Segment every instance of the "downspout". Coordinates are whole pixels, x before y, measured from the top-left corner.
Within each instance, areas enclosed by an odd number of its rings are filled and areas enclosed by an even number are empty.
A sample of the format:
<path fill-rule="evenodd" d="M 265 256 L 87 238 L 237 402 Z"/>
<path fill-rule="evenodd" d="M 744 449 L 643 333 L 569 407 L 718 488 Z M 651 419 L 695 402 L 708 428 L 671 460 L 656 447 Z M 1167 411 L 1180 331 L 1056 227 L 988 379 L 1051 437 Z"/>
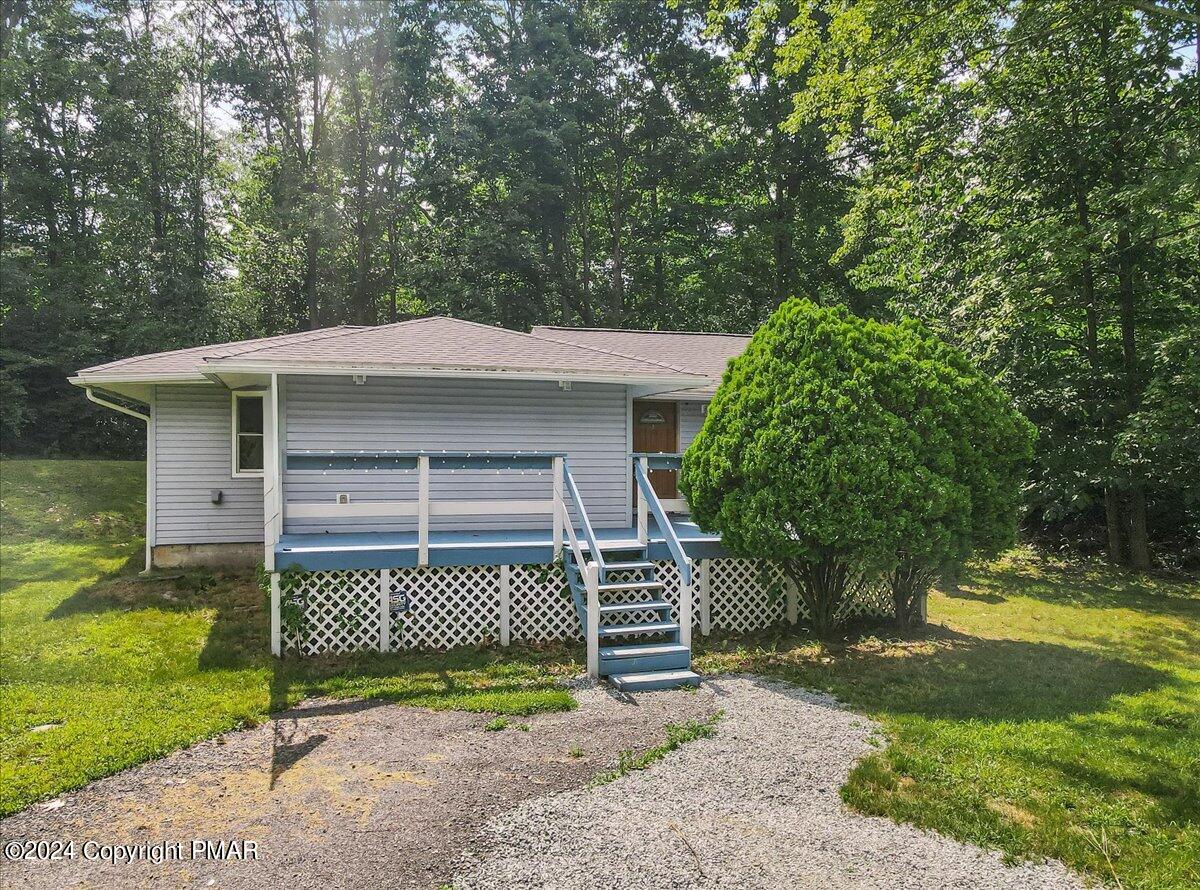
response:
<path fill-rule="evenodd" d="M 88 400 L 98 405 L 138 419 L 146 423 L 147 437 L 146 442 L 147 452 L 146 456 L 147 476 L 147 517 L 144 574 L 151 572 L 154 541 L 153 527 L 155 520 L 154 488 L 155 484 L 154 462 L 151 450 L 154 446 L 154 423 L 151 415 L 144 414 L 98 396 L 94 392 L 92 387 L 85 387 L 85 393 Z"/>
<path fill-rule="evenodd" d="M 94 394 L 93 387 L 85 387 L 85 392 L 88 399 L 94 403 L 138 419 L 148 424 L 151 421 L 149 416 L 105 399 Z"/>

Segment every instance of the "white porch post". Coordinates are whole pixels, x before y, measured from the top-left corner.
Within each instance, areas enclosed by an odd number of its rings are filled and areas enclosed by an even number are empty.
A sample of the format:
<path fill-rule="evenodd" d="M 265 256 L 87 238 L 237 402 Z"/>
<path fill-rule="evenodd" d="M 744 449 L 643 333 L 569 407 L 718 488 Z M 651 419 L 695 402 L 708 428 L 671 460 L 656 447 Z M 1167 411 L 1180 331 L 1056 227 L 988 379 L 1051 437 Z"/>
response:
<path fill-rule="evenodd" d="M 693 560 L 688 556 L 687 563 L 691 577 L 688 583 L 683 583 L 681 578 L 679 609 L 680 643 L 690 649 L 692 638 L 692 604 L 692 587 L 695 580 L 696 569 Z"/>
<path fill-rule="evenodd" d="M 500 595 L 499 634 L 501 646 L 510 646 L 511 636 L 511 612 L 510 589 L 510 566 L 506 564 L 500 564 Z"/>
<path fill-rule="evenodd" d="M 702 636 L 709 636 L 711 629 L 711 609 L 710 576 L 711 561 L 707 559 L 701 559 L 699 565 L 699 597 L 701 632 Z"/>
<path fill-rule="evenodd" d="M 562 457 L 556 457 L 552 460 L 554 513 L 552 539 L 553 557 L 557 558 L 562 548 L 564 523 L 569 521 L 564 504 L 564 461 Z"/>
<path fill-rule="evenodd" d="M 273 655 L 277 657 L 281 656 L 281 601 L 280 574 L 273 572 L 270 577 L 271 629 L 271 650 Z"/>
<path fill-rule="evenodd" d="M 264 565 L 269 572 L 275 570 L 275 547 L 278 543 L 282 528 L 281 463 L 279 430 L 280 426 L 280 409 L 278 375 L 271 374 L 269 391 L 264 402 L 264 549 Z"/>
<path fill-rule="evenodd" d="M 587 623 L 585 630 L 587 653 L 587 669 L 589 677 L 599 678 L 599 622 L 600 618 L 598 586 L 599 582 L 599 568 L 597 562 L 589 561 L 584 567 L 583 571 L 587 598 L 587 605 L 586 609 Z"/>
<path fill-rule="evenodd" d="M 637 518 L 638 540 L 643 545 L 648 543 L 648 504 L 640 485 L 635 485 L 637 500 Z M 642 456 L 639 461 L 643 476 L 649 481 L 649 474 L 648 458 Z"/>
<path fill-rule="evenodd" d="M 390 650 L 390 606 L 391 574 L 390 569 L 385 568 L 380 570 L 379 611 L 379 640 L 378 647 L 380 652 L 385 653 Z"/>
<path fill-rule="evenodd" d="M 430 484 L 429 475 L 430 464 L 428 455 L 420 455 L 418 459 L 418 566 L 425 566 L 429 565 L 429 488 Z"/>
<path fill-rule="evenodd" d="M 157 387 L 151 387 L 148 413 L 149 419 L 146 425 L 146 535 L 144 572 L 149 573 L 153 567 L 153 552 L 156 536 L 156 477 L 157 467 L 156 452 L 156 395 Z"/>

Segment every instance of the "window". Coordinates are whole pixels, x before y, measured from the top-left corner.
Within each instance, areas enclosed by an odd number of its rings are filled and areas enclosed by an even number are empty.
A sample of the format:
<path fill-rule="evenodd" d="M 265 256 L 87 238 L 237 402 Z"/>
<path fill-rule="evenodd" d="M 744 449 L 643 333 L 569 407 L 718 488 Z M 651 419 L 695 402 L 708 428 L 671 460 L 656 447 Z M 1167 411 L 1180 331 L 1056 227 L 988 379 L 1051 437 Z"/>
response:
<path fill-rule="evenodd" d="M 264 467 L 264 399 L 262 395 L 238 393 L 234 392 L 233 397 L 233 476 L 262 476 Z"/>

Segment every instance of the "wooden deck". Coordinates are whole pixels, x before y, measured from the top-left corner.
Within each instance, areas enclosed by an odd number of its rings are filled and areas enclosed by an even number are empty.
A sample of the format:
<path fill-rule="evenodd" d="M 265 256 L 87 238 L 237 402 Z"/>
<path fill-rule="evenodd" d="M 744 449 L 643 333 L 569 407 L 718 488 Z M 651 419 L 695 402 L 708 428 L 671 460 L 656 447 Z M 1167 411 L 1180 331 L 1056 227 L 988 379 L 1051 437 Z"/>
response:
<path fill-rule="evenodd" d="M 418 563 L 418 533 L 410 532 L 282 534 L 275 549 L 277 571 L 300 570 L 304 571 L 416 567 Z M 476 531 L 429 531 L 429 564 L 433 566 L 457 566 L 515 564 L 550 564 L 555 558 L 551 528 L 542 530 Z M 683 516 L 670 518 L 672 527 L 689 556 L 695 559 L 728 556 L 719 534 L 704 532 L 691 520 Z M 602 550 L 640 547 L 635 526 L 616 528 L 596 528 L 595 533 Z M 651 517 L 648 528 L 650 560 L 670 560 L 671 555 L 663 536 Z"/>

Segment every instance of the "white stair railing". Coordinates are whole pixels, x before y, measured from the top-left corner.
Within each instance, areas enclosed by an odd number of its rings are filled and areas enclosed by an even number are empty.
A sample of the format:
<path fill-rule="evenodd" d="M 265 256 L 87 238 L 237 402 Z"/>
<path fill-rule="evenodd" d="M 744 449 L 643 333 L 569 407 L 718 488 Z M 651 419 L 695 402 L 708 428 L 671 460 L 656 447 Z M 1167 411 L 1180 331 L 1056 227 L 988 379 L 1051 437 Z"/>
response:
<path fill-rule="evenodd" d="M 680 643 L 690 648 L 692 629 L 692 583 L 694 566 L 692 560 L 688 557 L 678 536 L 649 480 L 646 459 L 641 459 L 634 463 L 634 472 L 640 495 L 639 504 L 645 504 L 657 523 L 680 574 L 679 610 L 680 622 Z"/>
<path fill-rule="evenodd" d="M 559 521 L 564 529 L 575 563 L 579 567 L 584 583 L 586 595 L 584 629 L 587 652 L 587 674 L 593 678 L 599 678 L 599 582 L 604 566 L 604 558 L 594 531 L 568 464 L 562 460 L 562 477 L 565 490 L 573 502 L 589 547 L 589 559 L 585 561 L 581 545 L 569 515 L 567 504 L 559 489 L 555 489 L 558 496 Z"/>

